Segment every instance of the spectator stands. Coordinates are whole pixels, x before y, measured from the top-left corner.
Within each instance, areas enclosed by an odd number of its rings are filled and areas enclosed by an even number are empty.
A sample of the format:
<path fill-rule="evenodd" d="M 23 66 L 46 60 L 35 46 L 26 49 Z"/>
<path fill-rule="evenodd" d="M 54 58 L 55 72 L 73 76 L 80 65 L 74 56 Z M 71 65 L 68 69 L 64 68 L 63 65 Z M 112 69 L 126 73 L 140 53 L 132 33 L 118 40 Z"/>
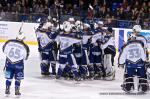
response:
<path fill-rule="evenodd" d="M 56 2 L 62 5 L 59 10 L 62 17 L 63 16 L 80 16 L 84 19 L 87 18 L 89 6 L 90 3 L 92 5 L 94 9 L 93 14 L 94 12 L 94 18 L 98 18 L 105 21 L 105 25 L 111 25 L 114 27 L 119 27 L 128 28 L 132 27 L 133 24 L 138 23 L 136 24 L 141 24 L 144 29 L 150 29 L 150 1 L 148 0 L 0 0 L 0 20 L 19 21 L 23 21 L 34 22 L 40 17 L 47 17 L 49 14 L 56 17 L 57 9 Z"/>

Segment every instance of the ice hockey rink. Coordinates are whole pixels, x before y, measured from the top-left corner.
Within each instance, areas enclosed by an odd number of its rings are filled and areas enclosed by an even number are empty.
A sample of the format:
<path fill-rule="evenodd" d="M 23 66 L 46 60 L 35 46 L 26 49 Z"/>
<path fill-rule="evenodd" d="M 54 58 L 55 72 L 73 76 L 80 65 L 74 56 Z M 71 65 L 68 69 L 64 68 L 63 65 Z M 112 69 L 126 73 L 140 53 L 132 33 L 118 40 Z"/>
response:
<path fill-rule="evenodd" d="M 123 69 L 120 69 L 116 68 L 116 79 L 113 81 L 104 81 L 100 80 L 88 81 L 81 81 L 80 83 L 76 84 L 75 81 L 71 81 L 57 80 L 49 78 L 50 77 L 45 78 L 40 75 L 40 67 L 39 54 L 37 50 L 37 46 L 29 46 L 30 50 L 30 56 L 28 60 L 29 61 L 25 61 L 25 78 L 22 82 L 21 87 L 21 93 L 22 95 L 18 98 L 23 99 L 148 99 L 150 96 L 149 91 L 147 94 L 141 95 L 134 94 L 130 95 L 126 95 L 121 89 L 120 85 L 122 84 L 123 78 Z M 0 99 L 15 99 L 16 97 L 14 94 L 14 81 L 12 84 L 11 89 L 11 93 L 9 97 L 6 97 L 4 93 L 5 93 L 5 81 L 4 74 L 3 70 L 5 62 L 5 57 L 3 53 L 2 52 L 1 48 L 3 44 L 4 43 L 0 43 Z"/>

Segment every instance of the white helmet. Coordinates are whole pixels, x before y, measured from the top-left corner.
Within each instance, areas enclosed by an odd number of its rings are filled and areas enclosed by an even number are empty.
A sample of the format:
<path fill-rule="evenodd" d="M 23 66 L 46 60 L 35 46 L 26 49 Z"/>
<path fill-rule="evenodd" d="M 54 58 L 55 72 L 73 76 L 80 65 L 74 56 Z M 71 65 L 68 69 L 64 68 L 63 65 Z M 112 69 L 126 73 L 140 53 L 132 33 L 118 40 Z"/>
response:
<path fill-rule="evenodd" d="M 97 24 L 100 25 L 104 25 L 103 21 L 98 21 Z"/>
<path fill-rule="evenodd" d="M 71 26 L 70 22 L 66 21 L 63 23 L 63 28 L 65 32 L 70 32 L 72 28 L 72 24 Z"/>
<path fill-rule="evenodd" d="M 75 25 L 77 29 L 78 30 L 83 29 L 83 23 L 81 21 L 77 20 L 75 23 Z"/>
<path fill-rule="evenodd" d="M 68 21 L 72 21 L 71 22 L 76 20 L 72 17 L 68 19 Z"/>
<path fill-rule="evenodd" d="M 90 28 L 90 25 L 86 23 L 84 23 L 84 28 Z"/>
<path fill-rule="evenodd" d="M 53 26 L 54 25 L 50 22 L 46 22 L 43 26 L 42 29 L 48 29 L 48 28 Z"/>
<path fill-rule="evenodd" d="M 25 38 L 24 34 L 22 34 L 24 33 L 20 34 L 15 38 L 18 40 L 24 40 Z"/>
<path fill-rule="evenodd" d="M 78 26 L 82 24 L 82 22 L 78 20 L 75 22 L 75 26 Z"/>
<path fill-rule="evenodd" d="M 139 25 L 134 25 L 133 27 L 133 31 L 137 32 L 141 32 L 141 26 Z"/>

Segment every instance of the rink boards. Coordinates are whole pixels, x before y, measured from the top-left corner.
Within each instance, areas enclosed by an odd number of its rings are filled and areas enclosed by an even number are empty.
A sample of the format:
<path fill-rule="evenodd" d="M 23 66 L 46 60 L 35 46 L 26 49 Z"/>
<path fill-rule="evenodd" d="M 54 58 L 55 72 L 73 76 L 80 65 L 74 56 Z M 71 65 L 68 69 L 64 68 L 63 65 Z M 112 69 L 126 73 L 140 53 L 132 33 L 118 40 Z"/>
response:
<path fill-rule="evenodd" d="M 26 37 L 26 38 L 25 42 L 30 45 L 37 45 L 37 42 L 35 33 L 35 29 L 38 27 L 39 23 L 30 23 L 14 22 L 0 21 L 0 42 L 4 42 L 8 40 L 9 39 L 13 39 L 17 37 L 15 36 L 17 36 L 21 26 L 22 26 L 21 32 L 23 32 Z M 115 42 L 116 50 L 119 51 L 120 51 L 120 49 L 123 45 L 125 41 L 126 43 L 129 34 L 132 32 L 132 29 L 115 28 L 114 28 L 115 34 Z M 148 42 L 148 46 L 150 50 L 150 30 L 142 30 L 141 34 L 146 37 L 146 38 Z M 22 25 L 23 23 L 23 27 Z"/>

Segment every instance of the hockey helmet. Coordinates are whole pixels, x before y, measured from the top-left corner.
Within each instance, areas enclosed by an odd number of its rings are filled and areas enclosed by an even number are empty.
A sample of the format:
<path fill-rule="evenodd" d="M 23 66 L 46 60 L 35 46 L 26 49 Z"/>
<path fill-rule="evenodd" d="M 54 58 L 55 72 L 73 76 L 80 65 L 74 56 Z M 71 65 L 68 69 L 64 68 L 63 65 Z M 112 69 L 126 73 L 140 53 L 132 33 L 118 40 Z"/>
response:
<path fill-rule="evenodd" d="M 137 32 L 141 32 L 141 26 L 139 25 L 134 25 L 133 27 L 133 31 Z"/>
<path fill-rule="evenodd" d="M 67 20 L 70 22 L 74 22 L 76 20 L 72 17 Z"/>
<path fill-rule="evenodd" d="M 100 25 L 104 25 L 103 21 L 98 21 L 97 24 Z"/>
<path fill-rule="evenodd" d="M 16 39 L 21 41 L 25 39 L 25 35 L 23 33 L 19 34 L 16 38 Z"/>
<path fill-rule="evenodd" d="M 108 27 L 107 29 L 111 34 L 113 32 L 113 28 L 112 27 Z"/>
<path fill-rule="evenodd" d="M 46 22 L 43 26 L 42 29 L 48 29 L 48 28 L 53 26 L 54 25 L 50 22 Z"/>
<path fill-rule="evenodd" d="M 90 25 L 88 23 L 84 23 L 84 25 L 83 23 L 84 29 L 89 28 L 90 28 Z"/>
<path fill-rule="evenodd" d="M 71 24 L 69 23 L 71 22 L 65 21 L 63 24 L 63 28 L 65 32 L 70 32 L 72 28 Z"/>

